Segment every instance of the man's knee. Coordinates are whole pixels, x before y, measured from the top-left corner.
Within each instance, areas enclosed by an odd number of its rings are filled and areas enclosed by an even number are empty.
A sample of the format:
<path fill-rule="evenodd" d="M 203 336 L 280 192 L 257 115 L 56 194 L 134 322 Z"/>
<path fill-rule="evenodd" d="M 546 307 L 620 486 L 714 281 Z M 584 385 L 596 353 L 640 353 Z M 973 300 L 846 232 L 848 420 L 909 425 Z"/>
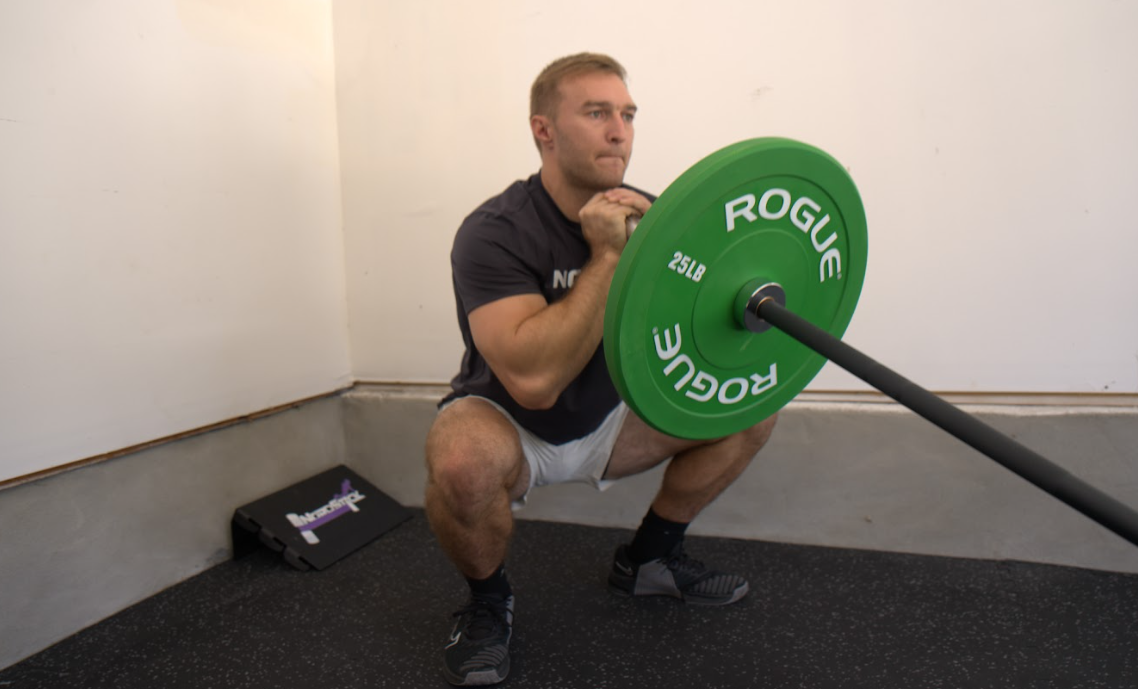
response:
<path fill-rule="evenodd" d="M 428 434 L 425 451 L 428 474 L 428 498 L 440 498 L 458 512 L 477 508 L 516 482 L 523 461 L 520 443 L 515 429 L 496 409 L 479 400 L 459 400 L 439 414 Z"/>
<path fill-rule="evenodd" d="M 764 443 L 769 439 L 778 421 L 779 415 L 777 412 L 755 426 L 751 429 L 756 435 L 757 439 Z"/>
<path fill-rule="evenodd" d="M 451 504 L 474 498 L 493 489 L 494 482 L 490 480 L 491 474 L 474 453 L 465 450 L 459 445 L 449 445 L 445 448 L 428 449 L 427 457 L 428 480 L 430 488 L 440 491 L 446 502 Z"/>
<path fill-rule="evenodd" d="M 770 438 L 777 423 L 778 414 L 776 413 L 759 423 L 744 430 L 739 432 L 740 441 L 750 450 L 751 457 L 758 453 Z"/>

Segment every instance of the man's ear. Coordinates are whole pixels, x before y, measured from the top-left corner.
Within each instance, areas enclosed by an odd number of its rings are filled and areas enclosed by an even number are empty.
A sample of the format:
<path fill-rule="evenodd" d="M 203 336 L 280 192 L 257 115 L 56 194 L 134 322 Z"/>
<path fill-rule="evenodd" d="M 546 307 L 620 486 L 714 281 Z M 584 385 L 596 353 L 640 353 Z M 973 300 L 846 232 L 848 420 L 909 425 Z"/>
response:
<path fill-rule="evenodd" d="M 545 149 L 551 145 L 553 140 L 552 131 L 552 121 L 548 117 L 539 114 L 531 116 L 530 123 L 532 132 L 534 139 L 538 142 L 542 149 Z"/>

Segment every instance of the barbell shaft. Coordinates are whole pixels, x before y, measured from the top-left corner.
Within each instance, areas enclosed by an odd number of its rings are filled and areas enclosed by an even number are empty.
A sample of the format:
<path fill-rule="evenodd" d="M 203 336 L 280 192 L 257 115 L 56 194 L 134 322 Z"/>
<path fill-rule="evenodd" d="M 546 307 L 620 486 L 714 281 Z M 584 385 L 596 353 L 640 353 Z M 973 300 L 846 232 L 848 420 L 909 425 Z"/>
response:
<path fill-rule="evenodd" d="M 1138 546 L 1138 512 L 1118 500 L 1087 484 L 1045 458 L 860 352 L 771 299 L 767 299 L 758 306 L 758 315 L 778 329 L 1003 466 L 1132 543 Z"/>

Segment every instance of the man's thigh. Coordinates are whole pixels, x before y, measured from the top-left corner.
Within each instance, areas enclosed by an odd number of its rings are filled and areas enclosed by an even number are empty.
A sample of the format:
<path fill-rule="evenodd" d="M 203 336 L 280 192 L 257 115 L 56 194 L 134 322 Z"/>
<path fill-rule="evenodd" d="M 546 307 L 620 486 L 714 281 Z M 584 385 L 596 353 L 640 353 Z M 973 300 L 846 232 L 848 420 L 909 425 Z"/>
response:
<path fill-rule="evenodd" d="M 706 444 L 707 441 L 678 439 L 660 432 L 652 428 L 630 410 L 626 417 L 615 444 L 604 479 L 609 480 L 622 478 L 644 472 L 662 463 L 678 453 L 691 448 Z"/>
<path fill-rule="evenodd" d="M 777 419 L 777 414 L 750 428 L 725 438 L 706 440 L 687 440 L 673 437 L 658 431 L 651 427 L 630 410 L 615 444 L 604 479 L 613 480 L 644 472 L 670 459 L 678 453 L 694 448 L 719 443 L 723 444 L 725 450 L 731 446 L 731 441 L 739 441 L 744 447 L 750 445 L 755 452 L 764 445 Z"/>

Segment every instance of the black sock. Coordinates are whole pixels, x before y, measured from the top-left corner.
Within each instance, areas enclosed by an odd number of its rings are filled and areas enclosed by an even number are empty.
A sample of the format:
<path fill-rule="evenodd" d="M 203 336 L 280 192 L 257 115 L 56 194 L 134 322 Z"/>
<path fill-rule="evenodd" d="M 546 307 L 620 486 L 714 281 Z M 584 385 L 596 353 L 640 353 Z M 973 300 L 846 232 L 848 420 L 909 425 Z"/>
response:
<path fill-rule="evenodd" d="M 487 579 L 473 579 L 466 576 L 466 580 L 471 590 L 472 594 L 483 596 L 487 595 L 504 598 L 512 595 L 512 590 L 506 576 L 503 563 Z"/>
<path fill-rule="evenodd" d="M 627 550 L 628 557 L 635 563 L 639 564 L 668 555 L 683 539 L 688 524 L 670 521 L 661 517 L 650 508 L 643 520 Z"/>

